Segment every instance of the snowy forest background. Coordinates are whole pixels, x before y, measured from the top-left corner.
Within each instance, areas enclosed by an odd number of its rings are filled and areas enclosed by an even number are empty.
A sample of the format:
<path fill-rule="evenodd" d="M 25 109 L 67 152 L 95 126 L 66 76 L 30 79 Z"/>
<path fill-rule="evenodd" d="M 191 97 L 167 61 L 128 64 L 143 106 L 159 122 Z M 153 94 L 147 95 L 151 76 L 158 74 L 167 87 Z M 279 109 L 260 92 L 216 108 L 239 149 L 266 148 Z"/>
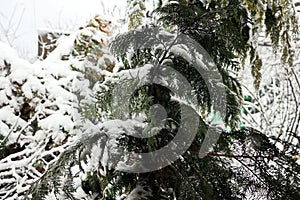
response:
<path fill-rule="evenodd" d="M 125 12 L 106 6 L 107 2 L 102 1 L 103 11 L 72 31 L 54 38 L 51 47 L 55 49 L 44 57 L 32 57 L 16 51 L 13 41 L 16 37 L 17 25 L 12 24 L 10 29 L 2 27 L 0 49 L 0 199 L 293 199 L 300 199 L 300 58 L 298 29 L 300 2 L 275 0 L 244 1 L 164 0 L 127 0 L 124 5 Z M 186 99 L 177 96 L 164 87 L 153 84 L 141 87 L 129 97 L 121 91 L 116 95 L 115 89 L 134 76 L 133 86 L 139 84 L 139 75 L 152 71 L 157 63 L 167 65 L 184 75 L 193 88 L 197 103 L 188 105 L 198 114 L 197 133 L 191 145 L 177 160 L 162 168 L 144 173 L 131 173 L 137 166 L 138 157 L 121 157 L 120 148 L 139 153 L 151 152 L 164 146 L 174 138 L 184 118 L 180 106 Z M 195 73 L 188 55 L 198 54 L 188 45 L 176 45 L 176 35 L 179 31 L 195 40 L 209 53 L 222 77 L 226 95 L 222 102 L 226 102 L 226 113 L 223 117 L 214 112 L 214 103 L 221 99 L 212 99 L 203 78 Z M 167 117 L 165 125 L 157 135 L 146 139 L 134 138 L 134 133 L 150 127 L 150 132 L 158 129 L 151 126 L 156 119 L 150 118 L 149 109 L 152 104 L 160 104 L 165 107 Z M 220 134 L 218 142 L 207 151 L 201 152 L 201 146 L 210 127 Z M 121 97 L 128 97 L 130 102 L 130 113 L 118 113 L 122 103 L 128 101 Z M 41 42 L 44 49 L 50 48 L 49 44 Z M 114 95 L 120 98 L 117 105 Z"/>

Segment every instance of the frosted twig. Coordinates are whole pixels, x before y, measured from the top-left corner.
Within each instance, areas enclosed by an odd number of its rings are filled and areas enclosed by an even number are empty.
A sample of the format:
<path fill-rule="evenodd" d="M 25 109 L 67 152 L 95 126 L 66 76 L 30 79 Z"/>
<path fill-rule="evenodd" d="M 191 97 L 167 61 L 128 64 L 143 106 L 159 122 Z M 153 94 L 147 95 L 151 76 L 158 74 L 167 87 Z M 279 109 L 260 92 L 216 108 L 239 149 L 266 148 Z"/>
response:
<path fill-rule="evenodd" d="M 7 142 L 8 138 L 11 134 L 16 126 L 17 126 L 20 116 L 20 113 L 16 121 L 12 127 L 11 128 L 9 132 L 5 138 L 3 140 L 1 144 L 2 145 L 3 145 Z"/>
<path fill-rule="evenodd" d="M 17 143 L 18 141 L 19 140 L 22 133 L 33 121 L 37 119 L 38 115 L 42 112 L 39 111 L 37 112 L 36 112 L 34 116 L 27 122 L 25 126 L 23 126 L 21 130 L 20 129 L 19 134 L 16 140 Z"/>

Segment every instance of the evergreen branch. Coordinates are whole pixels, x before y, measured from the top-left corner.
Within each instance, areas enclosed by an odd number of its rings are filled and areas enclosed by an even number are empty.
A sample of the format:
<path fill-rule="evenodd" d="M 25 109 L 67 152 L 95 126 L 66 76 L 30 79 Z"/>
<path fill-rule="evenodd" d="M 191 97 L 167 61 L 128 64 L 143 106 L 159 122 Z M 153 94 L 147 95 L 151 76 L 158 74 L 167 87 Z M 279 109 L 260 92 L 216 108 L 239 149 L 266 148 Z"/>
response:
<path fill-rule="evenodd" d="M 176 37 L 169 46 L 167 50 L 165 50 L 163 55 L 161 59 L 159 60 L 159 64 L 162 64 L 165 59 L 166 59 L 167 55 L 169 52 L 171 48 L 172 48 L 176 41 L 178 37 L 178 35 L 176 35 Z"/>
<path fill-rule="evenodd" d="M 176 167 L 176 165 L 171 165 L 171 166 L 176 172 L 176 173 L 180 175 L 181 179 L 184 179 L 182 180 L 186 182 L 185 183 L 189 185 L 190 187 L 198 197 L 201 197 L 201 193 L 200 195 L 199 193 L 191 183 L 189 180 L 187 175 L 182 173 L 185 171 L 183 170 L 181 170 Z"/>
<path fill-rule="evenodd" d="M 224 7 L 208 11 L 209 12 L 205 12 L 201 15 L 195 18 L 194 21 L 195 22 L 204 18 L 204 17 L 208 17 L 207 16 L 216 14 L 220 13 L 221 15 L 227 12 L 229 11 L 227 10 L 235 9 L 237 8 L 233 6 L 235 5 L 226 5 L 228 6 Z"/>

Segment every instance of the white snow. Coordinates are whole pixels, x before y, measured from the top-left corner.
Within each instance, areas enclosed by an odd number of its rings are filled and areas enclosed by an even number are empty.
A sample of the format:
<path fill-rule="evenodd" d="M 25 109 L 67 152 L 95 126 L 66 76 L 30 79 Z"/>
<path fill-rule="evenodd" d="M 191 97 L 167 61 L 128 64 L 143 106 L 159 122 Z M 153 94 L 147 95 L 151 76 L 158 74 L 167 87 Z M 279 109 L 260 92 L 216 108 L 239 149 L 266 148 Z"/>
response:
<path fill-rule="evenodd" d="M 137 69 L 124 70 L 117 73 L 115 68 L 113 73 L 105 71 L 105 66 L 111 64 L 114 60 L 113 56 L 109 54 L 108 50 L 104 50 L 104 55 L 98 59 L 95 67 L 101 75 L 105 76 L 105 81 L 96 83 L 93 87 L 89 88 L 90 81 L 85 78 L 83 73 L 71 70 L 71 66 L 75 66 L 79 70 L 84 71 L 89 64 L 86 60 L 81 60 L 69 54 L 74 47 L 74 41 L 79 42 L 84 37 L 90 38 L 106 46 L 108 42 L 108 35 L 93 28 L 85 28 L 67 36 L 62 36 L 57 42 L 57 48 L 49 55 L 45 61 L 37 61 L 32 64 L 20 58 L 14 50 L 0 41 L 0 134 L 8 137 L 8 143 L 13 143 L 18 139 L 21 144 L 30 143 L 25 150 L 11 155 L 0 161 L 0 177 L 9 177 L 0 180 L 0 185 L 8 184 L 10 188 L 0 188 L 0 195 L 12 194 L 12 198 L 19 198 L 14 193 L 21 193 L 27 190 L 29 185 L 43 175 L 33 166 L 38 160 L 44 163 L 47 170 L 57 158 L 47 163 L 43 157 L 49 155 L 54 156 L 55 151 L 62 153 L 73 141 L 90 132 L 98 133 L 100 129 L 104 131 L 108 138 L 105 148 L 101 149 L 97 140 L 93 145 L 86 163 L 82 161 L 82 166 L 86 171 L 74 179 L 74 183 L 77 189 L 74 194 L 77 199 L 87 198 L 87 195 L 80 186 L 81 181 L 87 176 L 88 171 L 97 169 L 100 163 L 105 168 L 98 170 L 103 177 L 107 175 L 106 168 L 110 167 L 111 163 L 110 156 L 120 154 L 117 140 L 122 134 L 135 135 L 137 130 L 146 127 L 146 115 L 142 114 L 133 119 L 122 120 L 118 119 L 114 120 L 105 119 L 96 125 L 89 121 L 83 123 L 80 119 L 80 102 L 92 102 L 92 95 L 101 86 L 110 82 L 115 83 L 133 79 L 144 79 L 152 68 L 153 64 L 147 64 Z M 285 92 L 288 83 L 283 81 L 290 77 L 295 84 L 295 78 L 283 68 L 278 67 L 278 59 L 273 57 L 268 49 L 261 49 L 264 61 L 273 61 L 264 63 L 261 91 L 263 95 L 259 96 L 252 86 L 250 72 L 245 70 L 241 78 L 247 89 L 243 90 L 244 94 L 259 98 L 259 102 L 246 104 L 247 108 L 260 110 L 265 112 L 259 112 L 244 116 L 248 124 L 267 133 L 277 134 L 281 126 L 285 130 L 289 126 L 282 121 L 282 114 L 277 111 L 290 105 L 292 111 L 297 107 L 296 102 L 289 101 L 291 89 Z M 195 61 L 189 53 L 187 45 L 177 45 L 171 48 L 171 52 L 178 54 L 191 63 L 195 62 L 208 71 L 211 65 L 204 62 L 201 54 L 197 55 Z M 144 198 L 150 197 L 152 192 L 139 185 L 128 194 L 127 199 Z M 31 107 L 30 120 L 22 119 L 19 113 L 26 101 Z M 224 128 L 224 124 L 218 115 L 210 115 L 207 120 L 213 124 Z M 125 169 L 134 168 L 138 163 L 130 165 L 126 162 L 128 158 L 124 157 L 117 165 L 117 169 Z M 31 179 L 22 175 L 24 170 L 35 175 Z M 38 129 L 35 133 L 30 126 L 35 119 Z M 77 165 L 71 168 L 72 174 L 77 174 L 80 170 Z M 49 150 L 45 150 L 51 137 L 54 143 Z M 174 37 L 174 35 L 162 31 L 160 36 Z M 189 103 L 176 96 L 172 99 L 187 104 Z M 11 65 L 10 70 L 6 69 L 4 65 L 4 59 Z M 273 89 L 274 98 L 264 94 L 269 94 L 267 89 Z M 279 86 L 274 83 L 274 76 L 282 81 Z M 56 199 L 53 191 L 45 199 Z M 283 146 L 280 142 L 275 144 L 278 149 L 283 151 Z M 175 88 L 179 86 L 178 80 L 174 79 L 173 84 Z M 295 71 L 299 78 L 299 66 L 295 65 Z M 70 55 L 68 60 L 60 60 L 64 55 Z M 98 22 L 93 19 L 92 24 L 97 27 Z M 292 140 L 293 144 L 297 145 L 298 140 Z M 164 84 L 168 85 L 168 80 L 162 80 Z M 299 87 L 295 95 L 299 96 Z M 296 161 L 300 165 L 299 155 Z M 240 166 L 240 163 L 232 163 L 236 166 Z M 276 105 L 270 104 L 272 99 Z M 19 156 L 25 159 L 18 160 Z M 279 104 L 284 100 L 285 104 Z M 297 134 L 300 130 L 294 130 Z M 269 165 L 275 165 L 271 161 Z M 79 100 L 79 96 L 84 99 Z M 110 185 L 105 188 L 109 189 Z M 81 127 L 84 131 L 77 127 Z"/>

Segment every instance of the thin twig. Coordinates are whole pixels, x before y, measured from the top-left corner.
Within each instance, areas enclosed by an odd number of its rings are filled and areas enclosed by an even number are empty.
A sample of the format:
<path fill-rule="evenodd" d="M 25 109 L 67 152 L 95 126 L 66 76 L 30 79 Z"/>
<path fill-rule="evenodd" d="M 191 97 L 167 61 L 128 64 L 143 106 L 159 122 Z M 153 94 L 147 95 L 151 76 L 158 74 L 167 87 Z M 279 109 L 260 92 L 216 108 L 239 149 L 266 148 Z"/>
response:
<path fill-rule="evenodd" d="M 8 138 L 11 134 L 16 126 L 17 126 L 20 116 L 20 113 L 19 115 L 15 123 L 14 123 L 6 137 L 4 138 L 1 144 L 1 146 L 5 144 L 7 142 Z"/>

